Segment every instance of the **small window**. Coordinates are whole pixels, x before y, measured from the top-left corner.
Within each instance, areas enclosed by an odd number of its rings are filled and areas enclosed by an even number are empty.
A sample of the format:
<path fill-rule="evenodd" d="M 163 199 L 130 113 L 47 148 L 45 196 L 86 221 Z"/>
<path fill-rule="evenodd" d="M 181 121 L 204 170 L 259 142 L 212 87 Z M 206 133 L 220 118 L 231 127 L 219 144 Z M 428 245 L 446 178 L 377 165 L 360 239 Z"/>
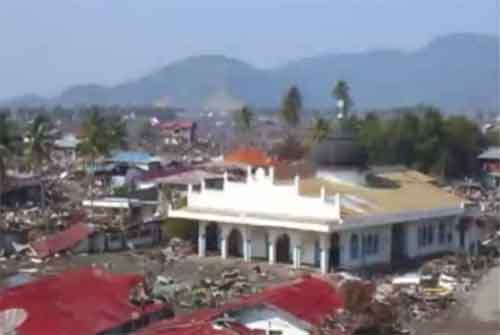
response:
<path fill-rule="evenodd" d="M 374 245 L 373 246 L 374 250 L 374 254 L 378 254 L 379 250 L 379 236 L 380 235 L 376 234 L 374 236 L 374 242 L 373 240 Z"/>
<path fill-rule="evenodd" d="M 357 234 L 353 234 L 351 237 L 351 258 L 353 259 L 357 259 L 359 255 L 359 239 Z"/>
<path fill-rule="evenodd" d="M 428 227 L 428 244 L 431 245 L 434 243 L 434 227 L 431 223 Z"/>
<path fill-rule="evenodd" d="M 440 223 L 439 225 L 438 238 L 439 244 L 444 244 L 446 241 L 446 226 L 444 223 Z"/>

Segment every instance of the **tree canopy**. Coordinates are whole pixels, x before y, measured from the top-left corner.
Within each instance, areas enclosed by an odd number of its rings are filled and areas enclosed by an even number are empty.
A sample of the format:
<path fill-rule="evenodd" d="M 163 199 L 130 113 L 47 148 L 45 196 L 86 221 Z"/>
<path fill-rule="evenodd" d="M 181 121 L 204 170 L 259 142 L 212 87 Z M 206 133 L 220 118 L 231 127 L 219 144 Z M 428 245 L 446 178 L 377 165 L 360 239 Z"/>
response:
<path fill-rule="evenodd" d="M 280 112 L 283 120 L 288 126 L 294 128 L 298 126 L 301 119 L 300 115 L 302 107 L 302 97 L 298 87 L 292 86 L 288 91 L 283 100 Z"/>
<path fill-rule="evenodd" d="M 239 110 L 235 112 L 234 117 L 234 121 L 238 130 L 239 130 L 246 133 L 247 132 L 252 128 L 254 119 L 254 114 L 250 109 L 249 107 L 245 106 Z"/>
<path fill-rule="evenodd" d="M 373 113 L 367 114 L 365 118 L 358 121 L 359 125 L 358 139 L 365 148 L 368 154 L 369 163 L 373 165 L 402 164 L 418 169 L 426 173 L 433 173 L 446 177 L 454 178 L 473 175 L 478 173 L 477 156 L 488 143 L 488 138 L 482 134 L 478 126 L 473 122 L 464 117 L 458 116 L 443 117 L 439 110 L 431 106 L 421 105 L 409 108 L 399 109 L 398 116 L 390 118 L 383 118 Z"/>
<path fill-rule="evenodd" d="M 344 116 L 348 115 L 351 110 L 352 104 L 353 106 L 353 101 L 350 92 L 350 87 L 346 80 L 338 80 L 332 92 L 332 94 L 335 98 L 338 101 L 342 101 L 343 103 L 343 111 L 345 115 Z"/>

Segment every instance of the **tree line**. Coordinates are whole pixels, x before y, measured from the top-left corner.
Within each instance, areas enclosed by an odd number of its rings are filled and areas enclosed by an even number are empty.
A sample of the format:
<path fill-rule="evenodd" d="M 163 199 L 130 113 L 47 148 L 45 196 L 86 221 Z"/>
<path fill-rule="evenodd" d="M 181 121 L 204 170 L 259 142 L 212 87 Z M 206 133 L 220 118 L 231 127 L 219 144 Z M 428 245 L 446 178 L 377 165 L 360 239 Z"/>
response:
<path fill-rule="evenodd" d="M 305 152 L 339 130 L 347 130 L 365 151 L 368 165 L 403 165 L 444 178 L 460 178 L 466 176 L 474 176 L 480 173 L 477 157 L 487 146 L 500 144 L 500 134 L 496 133 L 483 134 L 477 124 L 463 116 L 444 116 L 437 107 L 421 104 L 421 105 L 388 109 L 383 112 L 379 111 L 359 114 L 353 112 L 354 101 L 349 84 L 341 79 L 334 86 L 331 93 L 337 104 L 337 113 L 331 117 L 319 116 L 307 122 L 301 122 L 302 99 L 299 89 L 293 85 L 284 96 L 279 114 L 284 125 L 288 130 L 285 141 L 290 151 L 290 143 L 300 144 Z M 248 106 L 235 113 L 236 124 L 241 132 L 248 133 L 253 128 L 254 113 Z"/>

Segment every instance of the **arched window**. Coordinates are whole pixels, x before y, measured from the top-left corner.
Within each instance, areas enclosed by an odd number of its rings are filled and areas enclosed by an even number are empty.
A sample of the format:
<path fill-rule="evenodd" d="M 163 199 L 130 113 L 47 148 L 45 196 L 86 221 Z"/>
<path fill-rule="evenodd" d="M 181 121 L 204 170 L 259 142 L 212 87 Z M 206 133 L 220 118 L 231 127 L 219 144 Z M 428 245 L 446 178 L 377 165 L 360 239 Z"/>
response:
<path fill-rule="evenodd" d="M 352 260 L 353 259 L 357 259 L 359 255 L 359 238 L 357 234 L 353 234 L 351 237 L 350 246 L 350 251 Z"/>

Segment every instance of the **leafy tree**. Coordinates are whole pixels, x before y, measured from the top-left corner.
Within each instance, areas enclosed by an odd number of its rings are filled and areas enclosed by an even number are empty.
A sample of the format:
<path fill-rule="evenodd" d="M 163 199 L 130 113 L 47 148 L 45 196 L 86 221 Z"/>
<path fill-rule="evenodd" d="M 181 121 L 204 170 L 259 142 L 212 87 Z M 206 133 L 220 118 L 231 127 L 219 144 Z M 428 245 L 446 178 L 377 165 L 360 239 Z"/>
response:
<path fill-rule="evenodd" d="M 288 91 L 283 100 L 280 112 L 283 120 L 289 127 L 294 128 L 298 126 L 300 122 L 300 115 L 302 107 L 302 98 L 301 94 L 299 90 L 296 86 L 292 86 Z"/>
<path fill-rule="evenodd" d="M 447 178 L 456 178 L 465 175 L 474 175 L 479 171 L 476 158 L 482 148 L 489 144 L 488 138 L 484 136 L 476 124 L 463 117 L 452 117 L 444 118 L 438 110 L 431 106 L 420 105 L 415 107 L 398 108 L 390 111 L 398 116 L 387 119 L 381 119 L 373 114 L 368 114 L 365 119 L 359 122 L 360 126 L 358 139 L 365 148 L 369 155 L 369 164 L 402 164 L 414 167 L 426 173 L 432 172 Z"/>
<path fill-rule="evenodd" d="M 122 148 L 126 148 L 128 143 L 127 142 L 127 123 L 119 116 L 110 116 L 107 121 L 107 132 L 108 132 L 107 136 L 109 137 L 110 145 L 113 148 L 118 147 Z"/>
<path fill-rule="evenodd" d="M 445 121 L 444 130 L 445 151 L 443 155 L 447 158 L 442 163 L 441 170 L 444 176 L 453 177 L 460 177 L 464 175 L 472 175 L 478 170 L 477 155 L 479 154 L 484 143 L 484 139 L 480 130 L 477 125 L 466 118 L 461 116 L 452 116 Z"/>
<path fill-rule="evenodd" d="M 386 125 L 375 113 L 369 113 L 361 124 L 358 139 L 361 145 L 364 146 L 368 155 L 368 162 L 375 164 L 382 164 L 388 162 L 388 152 L 387 148 L 388 144 Z"/>
<path fill-rule="evenodd" d="M 351 96 L 350 93 L 350 87 L 346 80 L 338 80 L 332 92 L 332 94 L 336 99 L 337 101 L 342 100 L 344 105 L 343 106 L 344 117 L 348 115 L 353 105 L 353 101 Z"/>
<path fill-rule="evenodd" d="M 50 135 L 51 125 L 50 119 L 42 114 L 38 114 L 28 127 L 25 134 L 26 152 L 26 161 L 29 168 L 38 177 L 40 186 L 42 215 L 45 219 L 46 200 L 45 187 L 43 180 L 43 165 L 50 162 L 50 156 L 53 145 L 54 138 Z"/>
<path fill-rule="evenodd" d="M 234 114 L 234 120 L 236 125 L 239 130 L 245 133 L 249 132 L 253 125 L 254 117 L 254 113 L 246 106 L 244 106 Z"/>
<path fill-rule="evenodd" d="M 16 149 L 15 147 L 17 143 L 16 132 L 16 127 L 14 123 L 10 120 L 7 113 L 0 113 L 0 214 L 2 211 L 2 195 L 5 185 L 7 177 L 7 162 L 10 157 L 15 153 Z"/>
<path fill-rule="evenodd" d="M 311 124 L 308 130 L 308 135 L 306 141 L 308 145 L 316 144 L 327 138 L 331 130 L 332 126 L 330 121 L 322 117 L 318 117 L 313 119 Z"/>
<path fill-rule="evenodd" d="M 154 127 L 149 120 L 148 121 L 144 121 L 140 126 L 138 130 L 138 134 L 137 134 L 141 141 L 145 141 L 149 143 L 156 143 L 158 142 L 160 138 L 160 134 L 158 130 L 158 128 Z"/>
<path fill-rule="evenodd" d="M 78 151 L 86 158 L 88 163 L 90 163 L 91 174 L 90 189 L 90 198 L 92 204 L 94 197 L 94 193 L 93 189 L 95 182 L 95 177 L 96 161 L 99 157 L 108 155 L 112 149 L 118 147 L 123 143 L 126 132 L 123 128 L 123 124 L 121 120 L 113 120 L 118 122 L 118 126 L 115 121 L 114 125 L 112 119 L 102 116 L 100 108 L 94 105 L 82 124 L 82 130 L 83 138 L 78 147 Z M 93 217 L 93 206 L 91 206 L 91 217 Z"/>

